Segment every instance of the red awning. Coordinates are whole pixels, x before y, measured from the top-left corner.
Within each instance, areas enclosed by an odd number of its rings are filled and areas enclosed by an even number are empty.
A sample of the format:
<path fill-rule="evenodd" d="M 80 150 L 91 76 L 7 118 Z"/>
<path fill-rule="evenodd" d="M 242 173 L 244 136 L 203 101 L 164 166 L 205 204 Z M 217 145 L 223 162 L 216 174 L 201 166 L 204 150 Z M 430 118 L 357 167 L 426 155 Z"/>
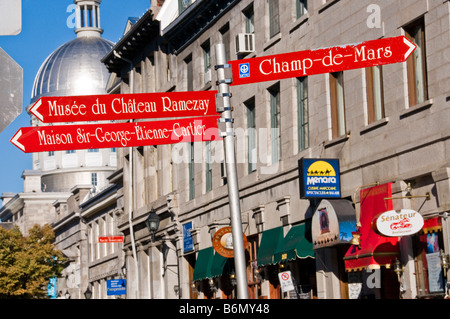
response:
<path fill-rule="evenodd" d="M 384 200 L 388 197 L 392 197 L 391 184 L 393 183 L 389 183 L 361 190 L 360 195 L 360 219 L 361 227 L 359 228 L 360 236 L 360 245 L 351 245 L 344 258 L 346 271 L 358 271 L 367 268 L 372 269 L 376 269 L 382 266 L 390 267 L 394 260 L 399 257 L 399 237 L 385 237 L 378 234 L 372 229 L 372 221 L 377 215 L 385 211 L 392 210 L 392 199 Z"/>
<path fill-rule="evenodd" d="M 424 220 L 423 232 L 426 234 L 435 232 L 443 230 L 442 229 L 442 222 L 440 217 L 436 217 L 432 218 Z"/>

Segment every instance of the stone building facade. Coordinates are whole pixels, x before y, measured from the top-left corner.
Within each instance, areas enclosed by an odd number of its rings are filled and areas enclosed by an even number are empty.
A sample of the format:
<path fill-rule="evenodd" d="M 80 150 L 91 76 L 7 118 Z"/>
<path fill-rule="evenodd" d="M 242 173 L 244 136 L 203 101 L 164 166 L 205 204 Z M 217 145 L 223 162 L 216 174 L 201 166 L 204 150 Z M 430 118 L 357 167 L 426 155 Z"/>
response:
<path fill-rule="evenodd" d="M 231 87 L 243 229 L 247 239 L 247 277 L 250 298 L 288 298 L 301 296 L 315 298 L 411 298 L 444 295 L 444 285 L 431 288 L 428 279 L 432 272 L 427 266 L 427 252 L 422 248 L 427 237 L 436 236 L 441 256 L 448 252 L 447 214 L 449 202 L 448 119 L 449 20 L 450 6 L 448 1 L 404 1 L 375 3 L 368 1 L 335 0 L 331 1 L 226 1 L 217 3 L 197 0 L 184 6 L 176 1 L 165 1 L 160 10 L 144 15 L 114 48 L 102 61 L 122 79 L 121 93 L 130 93 L 130 78 L 134 93 L 216 90 L 215 44 L 224 42 L 228 61 L 339 45 L 404 35 L 417 45 L 414 54 L 404 63 Z M 222 141 L 144 147 L 120 150 L 118 164 L 123 167 L 124 187 L 124 212 L 128 216 L 119 227 L 126 235 L 127 282 L 130 298 L 232 298 L 236 296 L 232 261 L 222 259 L 212 248 L 212 237 L 217 230 L 230 224 L 230 217 Z M 314 246 L 308 230 L 322 201 L 299 198 L 299 162 L 301 158 L 340 159 L 341 201 L 361 231 L 369 231 L 359 222 L 369 213 L 361 209 L 361 194 L 384 187 L 387 192 L 380 205 L 397 209 L 412 209 L 419 212 L 427 225 L 417 235 L 401 237 L 392 245 L 396 249 L 377 251 L 378 243 L 363 242 L 357 248 L 350 244 L 321 247 Z M 160 215 L 161 224 L 154 241 L 143 223 L 152 208 Z M 295 280 L 296 294 L 282 292 L 277 275 L 288 268 Z M 300 242 L 303 236 L 310 244 L 297 244 L 294 257 L 267 242 L 289 240 Z M 238 34 L 250 34 L 252 47 L 235 52 Z M 367 250 L 354 268 L 348 265 L 359 258 L 351 248 Z M 154 23 L 160 23 L 160 36 L 147 32 Z M 375 285 L 369 285 L 367 279 L 375 275 Z M 132 225 L 135 233 L 134 244 L 129 232 Z"/>

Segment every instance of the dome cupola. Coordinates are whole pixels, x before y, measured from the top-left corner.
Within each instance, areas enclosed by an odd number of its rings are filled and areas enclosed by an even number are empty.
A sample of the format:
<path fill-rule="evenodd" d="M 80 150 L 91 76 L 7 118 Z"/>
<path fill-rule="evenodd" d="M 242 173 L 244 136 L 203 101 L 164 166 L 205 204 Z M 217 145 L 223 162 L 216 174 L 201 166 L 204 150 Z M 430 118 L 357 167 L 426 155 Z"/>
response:
<path fill-rule="evenodd" d="M 77 37 L 90 36 L 95 36 L 99 37 L 103 32 L 101 28 L 100 19 L 100 0 L 75 0 L 74 2 L 76 5 L 76 27 L 75 32 L 77 35 Z"/>
<path fill-rule="evenodd" d="M 75 0 L 76 8 L 76 38 L 64 44 L 50 54 L 41 66 L 35 78 L 31 96 L 31 105 L 43 96 L 70 96 L 85 95 L 106 94 L 106 86 L 109 75 L 108 70 L 101 60 L 113 47 L 113 43 L 101 37 L 103 31 L 100 26 L 100 0 Z"/>

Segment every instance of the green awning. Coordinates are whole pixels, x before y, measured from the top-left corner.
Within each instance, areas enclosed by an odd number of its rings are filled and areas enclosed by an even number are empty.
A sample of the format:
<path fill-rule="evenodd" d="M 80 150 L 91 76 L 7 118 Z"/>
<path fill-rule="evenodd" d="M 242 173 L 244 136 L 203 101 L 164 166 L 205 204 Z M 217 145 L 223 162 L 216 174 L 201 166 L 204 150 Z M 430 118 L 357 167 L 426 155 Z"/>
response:
<path fill-rule="evenodd" d="M 311 240 L 307 238 L 310 234 L 310 224 L 302 223 L 292 227 L 284 238 L 278 244 L 273 257 L 273 262 L 278 263 L 291 260 L 298 258 L 305 258 L 310 257 L 314 258 L 315 254 L 314 253 L 313 246 Z"/>
<path fill-rule="evenodd" d="M 257 255 L 257 266 L 260 267 L 274 264 L 273 260 L 273 256 L 278 244 L 283 238 L 283 227 L 278 227 L 276 228 L 270 229 L 263 232 L 260 244 Z"/>
<path fill-rule="evenodd" d="M 198 253 L 193 275 L 193 281 L 196 281 L 205 279 L 212 278 L 211 273 L 211 269 L 213 261 L 214 255 L 214 247 L 210 247 L 200 250 Z"/>
<path fill-rule="evenodd" d="M 227 275 L 231 273 L 234 266 L 234 258 L 228 258 L 224 257 L 218 253 L 216 252 L 215 252 L 211 268 L 211 276 L 212 278 L 217 277 L 219 277 L 223 275 Z"/>

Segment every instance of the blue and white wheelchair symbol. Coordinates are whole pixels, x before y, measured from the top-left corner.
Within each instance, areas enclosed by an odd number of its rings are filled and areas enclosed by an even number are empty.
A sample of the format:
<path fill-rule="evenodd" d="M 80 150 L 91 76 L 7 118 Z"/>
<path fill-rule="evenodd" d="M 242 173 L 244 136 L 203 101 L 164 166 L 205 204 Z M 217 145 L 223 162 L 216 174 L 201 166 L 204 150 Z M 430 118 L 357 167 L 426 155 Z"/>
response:
<path fill-rule="evenodd" d="M 250 72 L 249 63 L 241 63 L 243 64 L 239 64 L 239 77 L 242 78 L 250 77 Z"/>

